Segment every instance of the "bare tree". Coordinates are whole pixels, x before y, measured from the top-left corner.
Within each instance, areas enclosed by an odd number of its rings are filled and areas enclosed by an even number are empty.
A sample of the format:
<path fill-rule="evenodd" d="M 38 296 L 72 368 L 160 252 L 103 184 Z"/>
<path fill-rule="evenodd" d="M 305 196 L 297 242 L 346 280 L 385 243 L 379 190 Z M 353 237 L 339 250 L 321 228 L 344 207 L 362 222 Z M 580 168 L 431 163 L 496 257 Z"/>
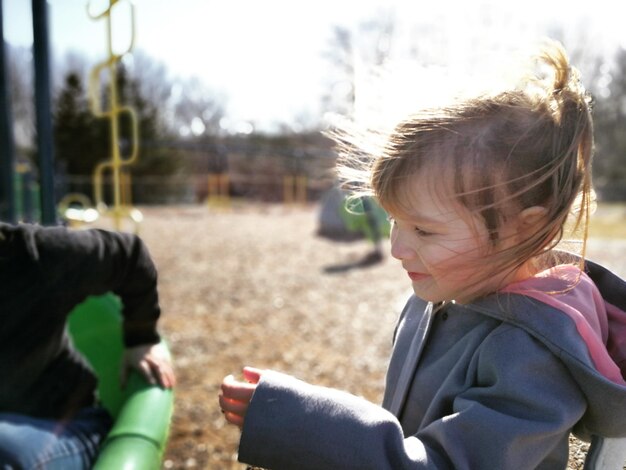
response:
<path fill-rule="evenodd" d="M 180 137 L 191 137 L 214 136 L 220 134 L 220 122 L 224 115 L 224 99 L 221 94 L 209 90 L 206 85 L 196 78 L 180 79 L 173 84 L 172 92 L 168 101 L 168 126 Z"/>
<path fill-rule="evenodd" d="M 356 103 L 359 98 L 359 83 L 364 76 L 384 65 L 390 52 L 395 30 L 395 22 L 391 14 L 382 14 L 378 17 L 370 19 L 361 23 L 354 29 L 343 26 L 335 26 L 332 30 L 332 35 L 329 40 L 328 48 L 324 55 L 330 65 L 328 85 L 328 91 L 322 98 L 323 106 L 325 110 L 349 116 L 354 114 Z"/>
<path fill-rule="evenodd" d="M 626 200 L 626 137 L 624 130 L 626 123 L 626 50 L 621 48 L 616 51 L 612 67 L 604 69 L 606 75 L 601 83 L 606 87 L 603 91 L 597 95 L 594 111 L 596 142 L 596 153 L 594 167 L 594 181 L 602 199 L 609 200 Z"/>

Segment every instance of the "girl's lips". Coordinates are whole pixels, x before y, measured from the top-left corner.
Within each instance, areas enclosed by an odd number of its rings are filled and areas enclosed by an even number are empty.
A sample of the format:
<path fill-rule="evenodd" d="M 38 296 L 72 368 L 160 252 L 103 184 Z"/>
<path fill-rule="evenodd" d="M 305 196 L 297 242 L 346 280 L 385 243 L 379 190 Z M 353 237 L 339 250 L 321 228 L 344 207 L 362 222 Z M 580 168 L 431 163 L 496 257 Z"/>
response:
<path fill-rule="evenodd" d="M 420 281 L 430 276 L 428 275 L 423 273 L 413 272 L 407 272 L 408 275 L 412 281 Z"/>

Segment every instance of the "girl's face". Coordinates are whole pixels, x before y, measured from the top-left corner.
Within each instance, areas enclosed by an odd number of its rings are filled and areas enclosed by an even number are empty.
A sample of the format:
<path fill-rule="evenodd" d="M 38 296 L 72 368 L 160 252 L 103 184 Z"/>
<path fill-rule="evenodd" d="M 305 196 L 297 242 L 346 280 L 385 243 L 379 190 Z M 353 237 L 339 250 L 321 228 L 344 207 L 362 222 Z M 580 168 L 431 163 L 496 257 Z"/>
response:
<path fill-rule="evenodd" d="M 391 255 L 400 260 L 412 283 L 415 294 L 422 299 L 433 302 L 454 300 L 460 303 L 468 302 L 478 295 L 495 291 L 502 286 L 503 276 L 490 276 L 486 269 L 485 257 L 493 251 L 484 222 L 451 199 L 439 197 L 428 190 L 431 186 L 425 177 L 412 177 L 400 193 L 406 201 L 410 201 L 406 209 L 397 214 L 390 213 L 392 221 L 391 240 Z"/>

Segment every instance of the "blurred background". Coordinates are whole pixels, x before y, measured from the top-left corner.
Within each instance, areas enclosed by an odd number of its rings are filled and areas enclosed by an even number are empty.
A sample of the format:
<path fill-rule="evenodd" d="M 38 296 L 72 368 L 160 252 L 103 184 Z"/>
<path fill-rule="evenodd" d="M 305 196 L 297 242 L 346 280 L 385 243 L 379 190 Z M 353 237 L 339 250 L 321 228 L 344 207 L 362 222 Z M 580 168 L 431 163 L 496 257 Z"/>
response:
<path fill-rule="evenodd" d="M 491 64 L 502 65 L 546 36 L 562 41 L 583 75 L 583 81 L 594 97 L 597 140 L 595 183 L 603 201 L 626 198 L 626 141 L 619 129 L 626 113 L 626 33 L 619 21 L 623 7 L 606 1 L 530 1 L 516 7 L 497 1 L 440 2 L 363 0 L 357 3 L 351 1 L 215 0 L 136 0 L 136 37 L 132 53 L 125 55 L 118 68 L 119 100 L 136 108 L 140 130 L 140 156 L 133 172 L 132 197 L 137 204 L 204 202 L 208 192 L 207 174 L 229 172 L 231 195 L 266 200 L 283 199 L 282 176 L 294 174 L 307 176 L 307 199 L 316 200 L 330 184 L 326 170 L 335 163 L 331 145 L 319 132 L 328 127 L 335 112 L 371 124 L 370 118 L 392 111 L 416 109 L 448 88 L 444 84 L 462 84 L 471 73 L 486 78 Z M 89 113 L 87 94 L 90 69 L 107 55 L 105 22 L 89 18 L 107 7 L 106 1 L 49 0 L 52 105 L 57 199 L 67 192 L 91 192 L 91 175 L 95 164 L 106 157 L 108 150 L 107 123 Z M 32 25 L 30 1 L 3 0 L 5 40 L 7 45 L 16 150 L 21 162 L 33 161 L 34 136 Z M 130 40 L 128 7 L 121 3 L 113 22 L 113 49 L 124 52 Z"/>

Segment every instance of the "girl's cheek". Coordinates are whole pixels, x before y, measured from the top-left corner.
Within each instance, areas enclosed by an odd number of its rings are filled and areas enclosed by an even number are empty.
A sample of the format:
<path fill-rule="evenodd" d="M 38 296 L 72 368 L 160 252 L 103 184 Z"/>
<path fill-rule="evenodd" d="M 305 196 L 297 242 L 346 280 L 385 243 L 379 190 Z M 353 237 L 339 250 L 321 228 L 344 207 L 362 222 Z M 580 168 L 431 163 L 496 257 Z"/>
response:
<path fill-rule="evenodd" d="M 429 250 L 425 248 L 422 252 L 425 258 L 430 260 L 430 266 L 433 272 L 437 273 L 442 277 L 453 279 L 463 279 L 468 273 L 472 272 L 477 264 L 477 258 L 474 254 L 464 253 L 458 249 L 449 247 Z M 428 250 L 429 254 L 425 254 Z"/>

